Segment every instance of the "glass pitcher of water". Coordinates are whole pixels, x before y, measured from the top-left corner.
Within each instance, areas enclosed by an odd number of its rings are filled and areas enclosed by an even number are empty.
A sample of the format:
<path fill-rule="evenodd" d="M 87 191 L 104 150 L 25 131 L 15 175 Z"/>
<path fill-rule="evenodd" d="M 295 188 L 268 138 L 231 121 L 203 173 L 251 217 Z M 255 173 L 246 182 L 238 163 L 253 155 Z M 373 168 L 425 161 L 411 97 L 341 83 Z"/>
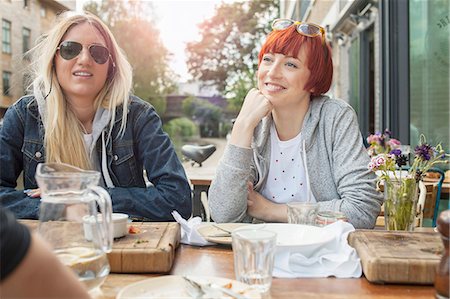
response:
<path fill-rule="evenodd" d="M 101 174 L 96 171 L 86 171 L 63 163 L 46 163 L 37 165 L 36 179 L 41 192 L 41 200 L 38 230 L 42 237 L 53 246 L 54 252 L 64 264 L 71 268 L 89 290 L 101 285 L 109 273 L 110 269 L 106 254 L 111 251 L 113 239 L 111 222 L 112 207 L 110 195 L 102 188 L 97 186 Z M 86 222 L 90 227 L 91 238 L 89 242 L 85 237 Z M 98 208 L 102 214 L 97 214 Z"/>

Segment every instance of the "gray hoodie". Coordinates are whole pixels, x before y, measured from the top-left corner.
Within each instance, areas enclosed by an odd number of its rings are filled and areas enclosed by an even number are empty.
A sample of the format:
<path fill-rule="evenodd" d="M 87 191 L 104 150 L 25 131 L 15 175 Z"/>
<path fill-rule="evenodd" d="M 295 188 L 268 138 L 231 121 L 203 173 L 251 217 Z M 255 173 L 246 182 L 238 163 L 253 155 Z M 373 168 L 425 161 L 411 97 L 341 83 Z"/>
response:
<path fill-rule="evenodd" d="M 341 100 L 331 99 L 327 96 L 313 97 L 303 123 L 301 139 L 303 146 L 303 159 L 305 164 L 306 176 L 309 180 L 310 189 L 319 204 L 319 210 L 342 211 L 356 228 L 373 228 L 383 200 L 381 194 L 376 191 L 375 181 L 376 177 L 374 173 L 368 170 L 369 157 L 364 147 L 355 112 L 350 105 Z M 216 171 L 216 175 L 209 190 L 208 200 L 212 218 L 217 222 L 250 222 L 255 220 L 246 214 L 247 206 L 247 181 L 253 181 L 256 191 L 260 191 L 264 185 L 268 174 L 270 162 L 270 127 L 273 121 L 270 115 L 263 119 L 255 129 L 251 149 L 243 148 L 228 144 Z"/>

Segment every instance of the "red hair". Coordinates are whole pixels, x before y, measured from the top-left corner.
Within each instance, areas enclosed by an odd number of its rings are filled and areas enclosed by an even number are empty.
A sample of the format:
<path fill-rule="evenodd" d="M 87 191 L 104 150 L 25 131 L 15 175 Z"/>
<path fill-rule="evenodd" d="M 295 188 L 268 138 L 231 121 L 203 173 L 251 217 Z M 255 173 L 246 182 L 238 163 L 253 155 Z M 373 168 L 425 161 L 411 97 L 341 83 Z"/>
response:
<path fill-rule="evenodd" d="M 263 57 L 266 53 L 275 53 L 295 57 L 297 57 L 302 46 L 305 47 L 307 59 L 306 65 L 311 72 L 309 80 L 305 85 L 305 91 L 311 91 L 312 96 L 315 96 L 326 93 L 330 89 L 333 75 L 333 68 L 331 54 L 331 50 L 328 44 L 322 45 L 322 36 L 312 37 L 305 36 L 298 33 L 295 26 L 292 26 L 284 30 L 275 30 L 270 33 L 262 47 L 258 57 L 259 61 L 258 66 L 261 62 Z"/>

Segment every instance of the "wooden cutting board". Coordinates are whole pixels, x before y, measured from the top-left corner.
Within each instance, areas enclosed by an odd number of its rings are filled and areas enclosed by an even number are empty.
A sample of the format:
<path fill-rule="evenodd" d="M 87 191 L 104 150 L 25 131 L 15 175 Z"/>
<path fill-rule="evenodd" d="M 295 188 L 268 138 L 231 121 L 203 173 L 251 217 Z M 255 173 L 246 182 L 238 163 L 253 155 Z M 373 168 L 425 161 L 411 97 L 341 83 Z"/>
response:
<path fill-rule="evenodd" d="M 423 284 L 433 284 L 435 275 L 436 268 L 440 261 L 444 248 L 439 234 L 434 232 L 401 232 L 368 230 L 357 230 L 349 235 L 348 239 L 349 245 L 355 248 L 361 260 L 362 267 L 366 278 L 371 282 L 378 283 L 400 283 Z"/>
<path fill-rule="evenodd" d="M 109 264 L 110 262 L 111 272 L 120 273 L 165 273 L 170 271 L 174 260 L 175 250 L 178 246 L 180 241 L 180 227 L 178 223 L 172 222 L 162 222 L 158 223 L 132 223 L 140 232 L 136 234 L 128 234 L 122 238 L 114 240 L 112 252 L 108 254 Z"/>
<path fill-rule="evenodd" d="M 121 238 L 114 240 L 113 245 L 112 252 L 108 254 L 108 258 L 112 272 L 119 273 L 165 273 L 170 271 L 174 260 L 175 250 L 179 245 L 181 234 L 179 223 L 173 222 L 149 222 L 137 223 L 136 222 L 128 224 L 128 228 L 132 225 L 140 231 L 138 234 L 128 234 Z M 34 231 L 38 225 L 38 221 L 34 220 L 19 220 Z"/>

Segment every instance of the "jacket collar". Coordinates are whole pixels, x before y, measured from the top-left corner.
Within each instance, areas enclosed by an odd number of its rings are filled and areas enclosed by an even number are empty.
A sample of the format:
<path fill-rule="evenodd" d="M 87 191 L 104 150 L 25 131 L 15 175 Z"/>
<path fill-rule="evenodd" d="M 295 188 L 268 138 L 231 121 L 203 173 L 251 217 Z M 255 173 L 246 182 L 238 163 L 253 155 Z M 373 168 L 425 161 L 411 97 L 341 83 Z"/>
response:
<path fill-rule="evenodd" d="M 39 111 L 38 104 L 35 97 L 34 96 L 30 96 L 30 100 L 27 105 L 26 108 L 29 112 L 30 115 L 38 121 L 41 121 L 41 116 Z"/>

